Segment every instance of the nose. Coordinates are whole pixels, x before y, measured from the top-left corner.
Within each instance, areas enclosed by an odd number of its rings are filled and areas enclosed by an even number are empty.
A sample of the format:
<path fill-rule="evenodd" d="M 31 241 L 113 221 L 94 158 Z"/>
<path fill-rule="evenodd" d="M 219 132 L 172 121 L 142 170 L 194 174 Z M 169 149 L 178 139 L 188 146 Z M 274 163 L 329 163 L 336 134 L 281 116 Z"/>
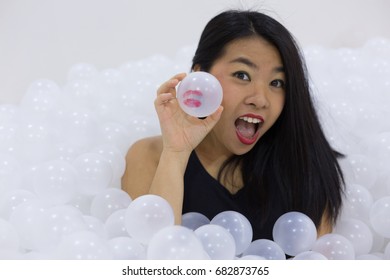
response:
<path fill-rule="evenodd" d="M 247 104 L 255 107 L 256 108 L 268 108 L 270 104 L 268 96 L 268 87 L 262 83 L 259 84 L 255 85 L 254 85 L 247 97 L 246 96 L 245 103 Z"/>

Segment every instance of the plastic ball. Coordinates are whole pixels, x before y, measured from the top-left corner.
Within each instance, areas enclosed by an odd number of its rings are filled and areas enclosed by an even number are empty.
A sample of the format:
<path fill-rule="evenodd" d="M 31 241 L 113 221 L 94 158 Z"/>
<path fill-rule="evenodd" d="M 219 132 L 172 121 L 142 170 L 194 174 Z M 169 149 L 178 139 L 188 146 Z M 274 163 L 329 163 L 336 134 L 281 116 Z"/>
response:
<path fill-rule="evenodd" d="M 157 232 L 151 239 L 147 249 L 147 259 L 156 260 L 184 260 L 203 259 L 205 253 L 204 252 L 202 244 L 196 236 L 194 232 L 186 227 L 174 225 L 166 227 Z"/>
<path fill-rule="evenodd" d="M 56 258 L 63 260 L 103 260 L 112 259 L 112 255 L 108 245 L 107 241 L 101 238 L 95 233 L 88 231 L 79 231 L 68 235 L 63 238 L 60 243 L 56 249 Z"/>
<path fill-rule="evenodd" d="M 125 220 L 125 226 L 129 235 L 139 242 L 144 244 L 148 244 L 153 235 L 163 228 L 174 224 L 174 215 L 173 210 L 169 203 L 162 197 L 150 194 L 141 196 L 132 201 L 126 211 Z"/>
<path fill-rule="evenodd" d="M 293 260 L 328 260 L 325 256 L 320 253 L 312 251 L 305 251 L 300 253 L 293 258 Z"/>
<path fill-rule="evenodd" d="M 388 196 L 377 200 L 372 206 L 370 212 L 370 217 L 371 225 L 376 232 L 383 236 L 387 238 L 390 238 L 390 196 Z"/>
<path fill-rule="evenodd" d="M 70 201 L 76 193 L 77 183 L 77 173 L 74 167 L 69 163 L 64 161 L 58 160 L 46 162 L 39 166 L 33 176 L 32 185 L 38 197 L 44 201 L 49 204 L 57 205 L 66 203 Z"/>
<path fill-rule="evenodd" d="M 11 223 L 6 220 L 2 219 L 0 219 L 0 251 L 7 250 L 12 250 L 16 251 L 19 250 L 19 239 L 18 234 L 16 229 Z"/>
<path fill-rule="evenodd" d="M 99 219 L 104 222 L 111 214 L 118 210 L 122 209 L 126 209 L 130 204 L 132 200 L 128 194 L 124 191 L 119 189 L 110 188 L 105 190 L 104 190 L 95 196 L 92 201 L 91 208 L 91 214 Z"/>
<path fill-rule="evenodd" d="M 217 225 L 208 224 L 200 227 L 195 230 L 195 234 L 202 243 L 204 249 L 211 259 L 215 260 L 230 259 L 230 260 L 234 259 L 236 248 L 235 241 L 233 237 L 226 229 L 222 227 Z"/>
<path fill-rule="evenodd" d="M 182 215 L 182 226 L 184 226 L 190 229 L 195 230 L 200 227 L 204 225 L 210 224 L 210 220 L 204 215 L 200 213 L 194 212 L 189 212 Z"/>
<path fill-rule="evenodd" d="M 212 219 L 210 223 L 212 224 L 221 226 L 228 230 L 228 232 L 232 234 L 236 244 L 236 255 L 240 254 L 248 247 L 252 240 L 253 234 L 252 227 L 249 221 L 245 216 L 238 212 L 232 211 L 225 211 L 218 214 Z"/>
<path fill-rule="evenodd" d="M 330 260 L 351 260 L 355 259 L 355 253 L 353 245 L 348 239 L 341 235 L 332 233 L 330 234 L 326 234 L 320 237 L 315 243 L 312 249 L 314 251 L 320 253 Z"/>
<path fill-rule="evenodd" d="M 104 224 L 105 229 L 108 238 L 113 238 L 121 236 L 129 236 L 125 226 L 125 217 L 127 209 L 120 209 L 111 214 L 107 219 Z"/>
<path fill-rule="evenodd" d="M 371 231 L 367 225 L 363 222 L 359 220 L 355 219 L 346 219 L 338 222 L 333 232 L 343 236 L 350 240 L 354 248 L 356 255 L 368 254 L 371 250 L 373 243 L 373 235 Z"/>
<path fill-rule="evenodd" d="M 87 153 L 81 155 L 74 160 L 72 165 L 76 168 L 78 175 L 79 193 L 92 196 L 97 194 L 103 190 L 109 187 L 113 176 L 113 171 L 110 164 L 106 158 L 98 154 L 94 153 Z"/>
<path fill-rule="evenodd" d="M 145 247 L 135 240 L 129 237 L 116 237 L 109 240 L 108 243 L 111 252 L 113 256 L 113 259 L 118 260 L 138 260 L 145 259 L 146 257 L 146 252 Z"/>
<path fill-rule="evenodd" d="M 248 255 L 256 255 L 264 258 L 268 260 L 285 260 L 286 258 L 285 254 L 282 248 L 275 242 L 271 240 L 265 239 L 258 239 L 253 241 L 243 253 L 243 256 Z"/>
<path fill-rule="evenodd" d="M 279 217 L 275 223 L 273 229 L 273 238 L 276 243 L 280 246 L 287 255 L 294 256 L 302 252 L 310 250 L 317 238 L 317 231 L 315 225 L 311 219 L 306 215 L 302 213 L 298 212 L 288 212 Z"/>
<path fill-rule="evenodd" d="M 177 99 L 182 110 L 191 116 L 200 117 L 206 117 L 216 111 L 222 102 L 223 94 L 222 87 L 217 79 L 212 75 L 206 72 L 199 71 L 197 72 L 193 72 L 187 75 L 180 83 L 177 90 Z"/>

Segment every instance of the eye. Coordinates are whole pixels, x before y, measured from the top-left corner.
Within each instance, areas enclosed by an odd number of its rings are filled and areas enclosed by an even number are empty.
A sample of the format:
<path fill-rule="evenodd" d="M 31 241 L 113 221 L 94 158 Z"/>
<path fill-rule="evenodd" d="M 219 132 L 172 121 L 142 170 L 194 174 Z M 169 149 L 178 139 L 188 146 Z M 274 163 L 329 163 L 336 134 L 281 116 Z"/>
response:
<path fill-rule="evenodd" d="M 232 75 L 241 80 L 247 81 L 251 81 L 250 77 L 247 73 L 242 71 L 237 71 L 239 72 L 236 72 Z"/>
<path fill-rule="evenodd" d="M 279 88 L 285 88 L 285 82 L 283 80 L 279 79 L 275 80 L 273 80 L 270 84 L 271 86 Z"/>

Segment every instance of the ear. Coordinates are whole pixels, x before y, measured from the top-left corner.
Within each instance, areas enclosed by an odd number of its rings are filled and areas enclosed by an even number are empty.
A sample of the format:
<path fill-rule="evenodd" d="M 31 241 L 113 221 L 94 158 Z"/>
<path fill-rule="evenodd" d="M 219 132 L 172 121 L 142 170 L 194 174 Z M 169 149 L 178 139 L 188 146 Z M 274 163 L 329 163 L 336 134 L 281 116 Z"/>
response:
<path fill-rule="evenodd" d="M 200 64 L 196 64 L 193 68 L 193 70 L 192 68 L 193 72 L 202 71 L 201 68 Z"/>

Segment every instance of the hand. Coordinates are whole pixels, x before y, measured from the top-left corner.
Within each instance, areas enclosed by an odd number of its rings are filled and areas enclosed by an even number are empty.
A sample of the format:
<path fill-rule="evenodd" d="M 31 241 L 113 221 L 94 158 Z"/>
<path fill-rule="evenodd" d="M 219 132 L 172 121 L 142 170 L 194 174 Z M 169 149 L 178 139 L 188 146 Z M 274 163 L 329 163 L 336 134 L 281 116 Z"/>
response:
<path fill-rule="evenodd" d="M 221 105 L 216 112 L 204 119 L 199 119 L 185 113 L 180 107 L 176 98 L 176 87 L 181 80 L 183 80 L 186 75 L 184 72 L 176 75 L 161 85 L 157 91 L 157 97 L 155 101 L 155 106 L 159 119 L 162 133 L 164 149 L 176 152 L 192 152 L 195 148 L 211 130 L 220 118 L 223 108 Z"/>

